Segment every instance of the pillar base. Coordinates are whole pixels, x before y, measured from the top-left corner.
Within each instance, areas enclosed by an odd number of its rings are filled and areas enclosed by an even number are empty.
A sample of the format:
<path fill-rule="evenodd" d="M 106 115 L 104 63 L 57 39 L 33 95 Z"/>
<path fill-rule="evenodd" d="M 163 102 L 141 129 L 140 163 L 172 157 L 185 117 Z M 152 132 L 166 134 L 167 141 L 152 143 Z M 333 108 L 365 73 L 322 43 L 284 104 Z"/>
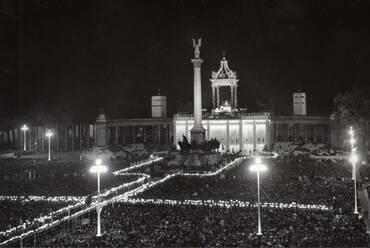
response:
<path fill-rule="evenodd" d="M 202 127 L 193 127 L 190 132 L 191 132 L 191 142 L 195 141 L 198 144 L 202 144 L 205 140 L 205 132 L 206 130 Z"/>
<path fill-rule="evenodd" d="M 193 153 L 191 153 L 186 157 L 188 157 L 184 163 L 185 166 L 192 167 L 201 167 L 201 165 L 202 165 L 197 152 Z"/>

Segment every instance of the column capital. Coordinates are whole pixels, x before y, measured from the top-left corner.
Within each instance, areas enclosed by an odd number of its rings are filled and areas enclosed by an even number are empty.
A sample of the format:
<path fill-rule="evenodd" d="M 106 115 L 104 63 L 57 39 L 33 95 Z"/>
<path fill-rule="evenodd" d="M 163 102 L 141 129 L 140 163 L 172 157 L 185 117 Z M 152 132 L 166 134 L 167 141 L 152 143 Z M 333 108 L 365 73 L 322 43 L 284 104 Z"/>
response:
<path fill-rule="evenodd" d="M 193 58 L 195 59 L 191 59 L 191 60 L 193 64 L 194 68 L 200 68 L 203 61 L 201 58 Z"/>

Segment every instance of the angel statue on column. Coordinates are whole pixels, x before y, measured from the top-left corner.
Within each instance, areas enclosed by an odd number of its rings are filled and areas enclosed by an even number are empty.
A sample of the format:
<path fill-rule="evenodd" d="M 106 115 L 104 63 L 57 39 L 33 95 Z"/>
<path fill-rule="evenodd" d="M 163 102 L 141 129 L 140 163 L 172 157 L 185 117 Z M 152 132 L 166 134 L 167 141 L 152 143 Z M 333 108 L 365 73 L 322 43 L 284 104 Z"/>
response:
<path fill-rule="evenodd" d="M 201 38 L 198 39 L 198 43 L 196 43 L 196 41 L 193 37 L 193 47 L 195 48 L 194 50 L 194 54 L 195 58 L 200 58 L 200 52 L 199 48 L 201 47 Z"/>

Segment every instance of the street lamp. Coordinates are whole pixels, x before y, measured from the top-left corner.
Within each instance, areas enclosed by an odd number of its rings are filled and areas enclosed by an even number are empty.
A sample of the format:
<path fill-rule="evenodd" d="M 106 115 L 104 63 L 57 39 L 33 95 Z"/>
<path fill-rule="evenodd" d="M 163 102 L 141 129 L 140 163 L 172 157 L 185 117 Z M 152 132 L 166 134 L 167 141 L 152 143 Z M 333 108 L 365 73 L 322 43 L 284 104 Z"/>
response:
<path fill-rule="evenodd" d="M 249 169 L 253 172 L 257 172 L 257 185 L 258 203 L 258 230 L 257 235 L 262 235 L 261 228 L 261 223 L 260 202 L 260 172 L 264 172 L 268 170 L 267 169 L 266 165 L 261 163 L 261 158 L 257 157 L 255 159 L 255 164 L 252 164 Z"/>
<path fill-rule="evenodd" d="M 352 177 L 354 181 L 354 199 L 355 203 L 354 210 L 354 214 L 358 214 L 357 201 L 357 187 L 356 168 L 356 164 L 358 161 L 358 156 L 356 153 L 356 149 L 354 146 L 354 145 L 356 141 L 354 138 L 354 132 L 351 125 L 349 132 L 350 136 L 351 152 L 349 160 L 351 162 L 352 166 Z"/>
<path fill-rule="evenodd" d="M 29 129 L 25 123 L 21 128 L 22 132 L 23 130 L 24 136 L 24 141 L 23 139 L 24 145 L 24 151 L 26 151 L 26 131 L 30 130 Z"/>
<path fill-rule="evenodd" d="M 49 129 L 48 130 L 46 134 L 47 139 L 48 137 L 48 161 L 51 161 L 51 150 L 50 139 L 53 135 L 52 131 Z"/>
<path fill-rule="evenodd" d="M 95 164 L 95 165 L 90 168 L 90 172 L 96 174 L 97 174 L 97 179 L 98 195 L 97 214 L 97 232 L 96 236 L 100 237 L 101 235 L 101 216 L 100 218 L 102 207 L 99 205 L 100 201 L 100 173 L 104 173 L 108 170 L 107 166 L 103 165 L 101 159 L 96 159 Z"/>
<path fill-rule="evenodd" d="M 353 153 L 355 141 L 354 136 L 354 130 L 353 130 L 351 125 L 349 132 L 350 137 L 349 141 L 351 146 L 351 155 L 352 157 L 354 153 Z M 352 180 L 356 179 L 355 178 L 355 170 L 353 166 L 352 165 Z M 353 165 L 353 163 L 351 164 Z"/>

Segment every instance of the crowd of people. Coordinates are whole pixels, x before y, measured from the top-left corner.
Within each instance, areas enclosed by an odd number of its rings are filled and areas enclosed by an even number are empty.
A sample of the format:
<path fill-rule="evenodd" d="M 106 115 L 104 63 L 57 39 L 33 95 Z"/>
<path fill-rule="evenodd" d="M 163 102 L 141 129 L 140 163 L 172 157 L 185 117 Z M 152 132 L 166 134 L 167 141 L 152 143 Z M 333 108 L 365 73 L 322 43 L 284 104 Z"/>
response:
<path fill-rule="evenodd" d="M 0 164 L 0 196 L 4 196 L 0 202 L 0 231 L 4 231 L 25 223 L 31 223 L 34 218 L 41 217 L 61 208 L 71 204 L 75 204 L 75 202 L 66 202 L 63 200 L 56 200 L 55 202 L 40 200 L 24 201 L 30 196 L 46 197 L 51 196 L 76 196 L 83 197 L 87 196 L 85 203 L 89 204 L 93 201 L 92 196 L 96 194 L 97 188 L 97 181 L 96 176 L 88 172 L 89 167 L 84 164 L 76 163 L 48 163 L 44 161 L 5 159 L 1 159 Z M 136 181 L 140 176 L 136 175 L 114 175 L 110 172 L 101 175 L 101 192 L 104 193 L 106 189 L 110 189 L 127 183 Z M 122 190 L 118 189 L 112 193 L 119 194 Z M 1 234 L 0 241 L 6 238 Z"/>
<path fill-rule="evenodd" d="M 222 208 L 203 206 L 138 205 L 129 205 L 122 203 L 105 208 L 102 214 L 103 218 L 102 237 L 96 237 L 96 221 L 75 224 L 66 230 L 61 227 L 47 234 L 37 237 L 39 246 L 54 247 L 368 247 L 368 239 L 362 221 L 352 215 L 336 214 L 332 212 L 271 209 L 262 209 L 262 236 L 256 235 L 257 229 L 257 212 L 255 208 Z"/>
<path fill-rule="evenodd" d="M 48 177 L 38 176 L 34 178 L 21 180 L 17 179 L 0 180 L 0 195 L 25 195 L 58 196 L 72 195 L 73 196 L 84 196 L 96 192 L 97 188 L 96 179 L 94 175 L 86 174 L 76 175 L 52 176 Z M 110 188 L 128 182 L 136 180 L 139 176 L 122 175 L 124 176 L 102 175 L 101 178 L 101 187 L 102 191 L 106 188 Z"/>
<path fill-rule="evenodd" d="M 0 214 L 0 231 L 4 231 L 10 229 L 8 228 L 14 227 L 33 220 L 35 218 L 54 211 L 63 207 L 67 205 L 67 203 L 61 203 L 39 202 L 29 202 L 25 203 L 20 201 L 1 201 L 0 204 L 1 209 Z"/>
<path fill-rule="evenodd" d="M 318 160 L 303 156 L 287 156 L 282 158 L 262 160 L 269 169 L 261 174 L 261 201 L 272 203 L 323 204 L 329 207 L 329 210 L 305 210 L 297 208 L 278 208 L 266 207 L 262 208 L 262 236 L 257 235 L 257 209 L 252 206 L 244 207 L 240 206 L 228 207 L 201 205 L 172 205 L 145 203 L 115 203 L 104 207 L 102 214 L 102 237 L 96 237 L 96 215 L 95 211 L 46 231 L 22 240 L 22 246 L 71 247 L 145 247 L 149 246 L 174 247 L 191 247 L 198 246 L 219 247 L 223 246 L 236 247 L 368 247 L 369 243 L 363 218 L 352 214 L 353 202 L 353 184 L 350 164 L 344 161 Z M 246 162 L 214 176 L 178 176 L 136 195 L 135 198 L 187 200 L 191 199 L 210 200 L 239 200 L 253 203 L 257 202 L 257 185 L 256 174 L 248 169 L 254 161 L 248 158 Z M 91 191 L 96 190 L 96 180 L 91 174 L 83 176 L 85 172 L 58 173 L 54 171 L 52 177 L 32 176 L 27 179 L 36 185 L 38 190 L 49 194 L 73 192 L 77 195 L 86 194 L 90 190 L 87 182 L 91 181 Z M 18 177 L 9 179 L 1 175 L 8 183 L 4 190 L 0 183 L 0 194 L 5 194 L 8 187 L 13 188 L 12 182 L 20 181 Z M 103 187 L 112 187 L 120 177 L 109 178 Z M 24 183 L 25 187 L 16 192 L 32 192 L 31 187 Z M 225 163 L 234 159 L 236 154 L 224 157 Z M 143 167 L 134 172 L 150 171 L 154 168 Z M 66 192 L 52 184 L 64 184 Z M 76 184 L 71 181 L 64 181 L 75 176 Z M 128 176 L 124 180 L 136 180 Z M 22 212 L 13 216 L 22 216 Z M 25 208 L 25 212 L 33 212 Z M 49 211 L 45 204 L 45 211 Z M 10 246 L 17 245 L 10 242 Z"/>
<path fill-rule="evenodd" d="M 63 196 L 67 195 L 80 196 L 85 196 L 93 193 L 97 191 L 96 176 L 89 172 L 90 167 L 83 164 L 64 164 L 60 163 L 50 164 L 44 164 L 40 161 L 28 160 L 21 161 L 13 160 L 2 160 L 0 163 L 0 195 L 20 195 L 25 196 L 29 195 L 48 196 Z M 112 167 L 108 172 L 101 175 L 101 189 L 110 188 L 128 182 L 136 180 L 138 176 L 125 175 L 115 176 L 112 173 Z"/>
<path fill-rule="evenodd" d="M 343 163 L 338 162 L 307 160 L 301 158 L 301 161 L 293 161 L 283 160 L 271 162 L 266 160 L 268 171 L 261 173 L 261 202 L 273 202 L 309 204 L 323 204 L 332 207 L 336 210 L 341 211 L 351 211 L 353 203 L 353 183 L 351 179 L 350 167 Z M 135 197 L 139 198 L 162 199 L 174 199 L 178 200 L 193 199 L 210 200 L 208 199 L 221 200 L 226 200 L 231 199 L 252 202 L 257 202 L 257 189 L 256 174 L 249 171 L 249 167 L 253 160 L 251 160 L 223 174 L 213 177 L 184 177 L 180 176 L 172 179 L 165 183 L 144 192 Z"/>

